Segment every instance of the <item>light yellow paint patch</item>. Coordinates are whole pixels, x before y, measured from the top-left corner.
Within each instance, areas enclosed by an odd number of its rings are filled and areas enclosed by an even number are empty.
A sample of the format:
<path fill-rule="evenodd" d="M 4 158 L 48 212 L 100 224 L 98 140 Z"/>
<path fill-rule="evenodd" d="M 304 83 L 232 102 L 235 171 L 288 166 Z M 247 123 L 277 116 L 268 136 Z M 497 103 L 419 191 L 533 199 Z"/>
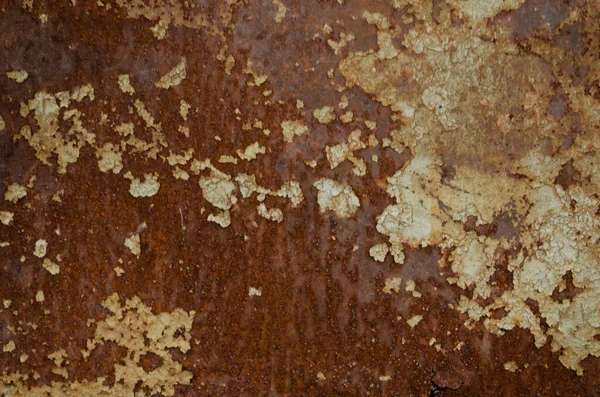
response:
<path fill-rule="evenodd" d="M 167 74 L 163 75 L 159 81 L 155 85 L 156 87 L 164 89 L 168 89 L 175 86 L 180 85 L 182 81 L 186 78 L 186 62 L 185 58 L 182 58 L 181 62 L 171 69 Z"/>
<path fill-rule="evenodd" d="M 13 184 L 9 185 L 4 195 L 5 200 L 11 202 L 15 204 L 21 199 L 27 195 L 26 187 L 16 183 L 11 183 Z"/>
<path fill-rule="evenodd" d="M 213 222 L 217 224 L 223 228 L 230 226 L 231 222 L 230 214 L 228 210 L 218 212 L 215 216 L 215 214 L 209 214 L 207 218 L 208 222 Z"/>
<path fill-rule="evenodd" d="M 137 198 L 142 197 L 151 197 L 158 193 L 160 188 L 160 184 L 158 180 L 158 176 L 155 174 L 144 174 L 144 181 L 142 182 L 137 178 L 132 178 L 130 186 L 129 191 L 132 196 Z"/>
<path fill-rule="evenodd" d="M 383 289 L 381 290 L 385 293 L 390 294 L 393 292 L 397 293 L 400 292 L 401 288 L 401 281 L 402 281 L 401 277 L 393 277 L 385 280 L 385 285 Z"/>
<path fill-rule="evenodd" d="M 56 275 L 60 273 L 60 269 L 59 265 L 53 262 L 47 258 L 44 258 L 42 265 L 51 275 Z"/>
<path fill-rule="evenodd" d="M 329 210 L 333 211 L 339 217 L 344 218 L 348 218 L 354 215 L 357 210 L 360 206 L 360 203 L 358 198 L 350 186 L 327 178 L 322 178 L 313 183 L 313 186 L 318 190 L 317 199 L 321 213 Z"/>
<path fill-rule="evenodd" d="M 40 239 L 36 241 L 33 254 L 37 257 L 39 258 L 43 258 L 46 254 L 48 245 L 47 241 L 43 239 Z"/>
<path fill-rule="evenodd" d="M 407 320 L 407 324 L 412 328 L 413 328 L 420 323 L 423 318 L 423 316 L 421 315 L 416 315 Z"/>
<path fill-rule="evenodd" d="M 250 297 L 255 296 L 259 296 L 259 298 L 262 294 L 262 290 L 260 288 L 258 289 L 254 287 L 250 287 L 249 290 L 249 294 L 248 294 Z"/>
<path fill-rule="evenodd" d="M 302 122 L 294 120 L 286 120 L 281 123 L 282 131 L 283 133 L 284 141 L 288 143 L 292 143 L 293 139 L 297 136 L 301 136 L 308 132 L 308 127 L 303 124 Z"/>
<path fill-rule="evenodd" d="M 25 81 L 28 77 L 28 73 L 24 70 L 20 70 L 16 71 L 10 71 L 6 73 L 6 74 L 8 78 L 13 80 L 18 83 L 21 83 Z"/>
<path fill-rule="evenodd" d="M 130 76 L 127 74 L 122 74 L 118 76 L 118 84 L 121 91 L 130 95 L 132 95 L 136 92 L 130 81 Z"/>
<path fill-rule="evenodd" d="M 133 255 L 138 256 L 140 255 L 141 251 L 141 246 L 140 237 L 137 233 L 130 236 L 125 239 L 124 244 L 130 251 Z"/>
<path fill-rule="evenodd" d="M 14 213 L 7 211 L 0 211 L 0 222 L 5 225 L 8 225 L 13 221 Z"/>
<path fill-rule="evenodd" d="M 324 107 L 317 109 L 316 108 L 313 112 L 313 116 L 319 123 L 324 124 L 330 123 L 336 119 L 336 114 L 335 116 L 334 108 L 331 106 L 324 106 Z"/>

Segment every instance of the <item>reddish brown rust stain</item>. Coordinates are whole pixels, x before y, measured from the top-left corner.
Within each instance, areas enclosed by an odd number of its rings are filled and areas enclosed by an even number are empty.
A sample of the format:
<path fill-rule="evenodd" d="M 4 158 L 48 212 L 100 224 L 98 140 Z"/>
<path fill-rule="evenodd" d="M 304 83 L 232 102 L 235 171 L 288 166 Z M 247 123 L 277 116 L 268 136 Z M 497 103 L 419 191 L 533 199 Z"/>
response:
<path fill-rule="evenodd" d="M 337 68 L 340 57 L 334 57 L 324 37 L 313 38 L 313 33 L 334 20 L 348 32 L 358 32 L 352 51 L 376 48 L 376 28 L 355 17 L 372 2 L 348 1 L 343 4 L 320 1 L 285 2 L 289 16 L 280 24 L 274 23 L 270 2 L 250 2 L 233 11 L 233 28 L 226 33 L 229 50 L 237 62 L 229 76 L 216 56 L 225 42 L 204 30 L 170 26 L 165 41 L 157 41 L 149 29 L 155 22 L 126 18 L 124 9 L 108 10 L 83 0 L 76 5 L 35 2 L 31 12 L 14 3 L 4 3 L 0 18 L 0 72 L 24 68 L 30 76 L 22 85 L 0 77 L 0 105 L 6 128 L 0 135 L 0 197 L 12 181 L 25 185 L 33 175 L 36 179 L 25 200 L 31 206 L 10 206 L 18 226 L 0 229 L 0 241 L 10 241 L 0 257 L 0 298 L 12 300 L 11 310 L 0 311 L 0 342 L 11 340 L 30 358 L 21 365 L 19 355 L 0 354 L 0 370 L 40 374 L 24 383 L 33 387 L 65 380 L 52 372 L 47 355 L 63 347 L 67 352 L 69 380 L 93 380 L 102 375 L 111 386 L 113 364 L 123 362 L 127 350 L 110 343 L 100 345 L 86 362 L 80 353 L 94 332 L 87 319 L 101 320 L 109 314 L 99 303 L 116 291 L 123 299 L 137 296 L 156 313 L 195 309 L 189 353 L 171 352 L 193 376 L 190 385 L 176 385 L 176 395 L 382 395 L 386 396 L 431 395 L 536 395 L 597 395 L 600 362 L 596 357 L 583 360 L 584 377 L 564 367 L 547 345 L 537 350 L 530 332 L 518 328 L 501 336 L 491 334 L 481 323 L 466 329 L 467 316 L 448 307 L 458 303 L 460 289 L 445 282 L 452 270 L 439 265 L 448 254 L 441 247 L 405 248 L 405 264 L 395 264 L 389 255 L 383 263 L 374 263 L 367 248 L 384 240 L 375 228 L 377 216 L 394 201 L 386 194 L 385 181 L 413 157 L 408 147 L 402 154 L 380 146 L 359 153 L 370 167 L 365 177 L 356 178 L 348 161 L 331 171 L 322 148 L 344 141 L 348 129 L 315 123 L 311 110 L 340 100 L 333 84 L 345 84 L 338 71 L 330 81 L 326 71 Z M 116 124 L 133 120 L 138 128 L 144 122 L 128 113 L 134 102 L 115 84 L 119 74 L 130 74 L 137 96 L 159 121 L 174 154 L 193 147 L 195 159 L 218 158 L 215 154 L 230 153 L 257 141 L 266 146 L 269 154 L 234 166 L 236 171 L 255 175 L 260 184 L 274 190 L 290 179 L 299 181 L 306 200 L 295 209 L 283 198 L 267 197 L 266 206 L 285 208 L 283 223 L 275 223 L 256 216 L 255 201 L 241 201 L 232 207 L 232 225 L 226 229 L 207 221 L 202 209 L 208 206 L 197 183 L 161 177 L 160 193 L 148 200 L 133 198 L 122 175 L 127 170 L 138 176 L 150 170 L 170 177 L 171 169 L 164 161 L 143 159 L 140 154 L 123 153 L 123 173 L 99 173 L 94 151 L 87 146 L 64 176 L 39 162 L 25 141 L 12 139 L 27 121 L 19 115 L 19 104 L 40 91 L 56 92 L 91 82 L 97 100 L 79 105 L 87 120 L 99 120 L 105 111 Z M 561 1 L 529 1 L 518 10 L 500 13 L 491 23 L 513 31 L 514 40 L 526 51 L 531 35 L 580 56 L 591 39 L 574 22 L 556 36 L 551 35 L 573 6 Z M 317 174 L 349 184 L 362 202 L 358 216 L 346 220 L 320 213 L 314 187 L 315 175 L 304 161 L 318 159 Z M 465 148 L 444 152 L 444 180 L 452 180 L 456 163 L 480 164 L 477 156 L 518 155 L 530 143 L 524 135 L 507 142 L 501 135 L 492 135 L 488 144 L 472 150 L 474 158 L 465 158 Z M 356 120 L 378 121 L 374 133 L 380 140 L 402 123 L 390 119 L 391 111 L 356 87 L 346 92 Z M 514 236 L 514 219 L 507 213 L 490 224 L 477 225 L 470 217 L 463 228 L 485 236 Z M 31 255 L 36 240 L 48 240 L 49 257 L 62 256 L 60 276 L 50 276 Z M 188 65 L 186 83 L 168 90 L 157 90 L 153 84 L 184 56 Z M 299 139 L 285 146 L 278 127 L 285 119 L 300 119 L 311 127 L 311 139 Z M 500 253 L 492 279 L 494 299 L 513 284 L 504 258 L 516 254 L 507 250 Z M 389 295 L 380 290 L 386 278 L 394 276 L 415 280 L 420 299 L 405 291 Z M 122 243 L 144 221 L 149 227 L 141 233 L 142 253 L 137 260 Z M 180 98 L 191 104 L 189 139 L 178 132 Z M 554 117 L 578 120 L 558 91 L 551 107 Z M 260 88 L 246 86 L 252 77 L 241 72 L 251 58 L 257 71 L 270 77 Z M 566 188 L 581 178 L 570 162 L 563 166 L 555 182 Z M 234 111 L 238 108 L 244 121 L 261 120 L 271 134 L 243 131 Z M 567 62 L 560 70 L 588 85 L 586 67 Z M 98 147 L 110 139 L 109 128 L 90 121 L 86 126 L 95 133 Z M 226 1 L 206 1 L 197 6 L 216 20 Z M 148 353 L 140 362 L 146 372 L 161 365 L 161 358 Z M 375 4 L 370 9 L 399 19 L 403 11 Z M 502 364 L 512 360 L 530 365 L 514 374 L 503 369 Z M 570 299 L 575 288 L 568 279 L 565 292 L 556 292 L 556 299 Z M 425 316 L 418 327 L 410 328 L 405 320 L 416 313 Z M 249 285 L 262 288 L 261 297 L 248 297 Z M 39 289 L 45 291 L 45 305 L 36 304 L 34 296 Z M 221 171 L 232 174 L 234 165 L 220 164 Z M 52 200 L 53 194 L 62 189 L 62 204 Z M 296 107 L 296 99 L 304 100 L 305 114 Z M 262 90 L 273 90 L 267 106 Z M 445 352 L 429 345 L 433 336 Z M 113 267 L 121 266 L 126 272 L 118 278 Z M 38 15 L 47 13 L 49 21 L 42 25 Z M 573 142 L 577 136 L 575 129 L 564 141 Z M 28 329 L 26 322 L 36 322 L 37 330 Z M 9 326 L 29 331 L 11 333 Z M 487 127 L 496 134 L 495 119 Z M 296 73 L 314 66 L 314 73 Z M 383 375 L 391 375 L 390 381 L 378 381 Z M 410 22 L 400 26 L 408 32 Z"/>

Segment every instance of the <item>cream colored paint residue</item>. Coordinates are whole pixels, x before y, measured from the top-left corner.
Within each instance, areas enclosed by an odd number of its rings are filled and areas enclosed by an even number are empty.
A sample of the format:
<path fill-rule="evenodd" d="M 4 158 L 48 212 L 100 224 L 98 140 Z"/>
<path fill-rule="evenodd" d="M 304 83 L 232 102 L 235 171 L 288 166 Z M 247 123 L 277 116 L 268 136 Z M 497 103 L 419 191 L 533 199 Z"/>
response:
<path fill-rule="evenodd" d="M 231 180 L 230 176 L 219 171 L 211 170 L 211 175 L 207 177 L 206 176 L 200 177 L 199 184 L 202 189 L 203 197 L 210 203 L 217 208 L 224 210 L 229 210 L 237 201 L 237 199 L 233 193 L 235 189 L 235 185 Z"/>
<path fill-rule="evenodd" d="M 27 193 L 25 186 L 15 183 L 11 183 L 8 187 L 4 195 L 5 200 L 11 202 L 15 204 L 22 198 L 26 197 Z"/>
<path fill-rule="evenodd" d="M 413 328 L 419 324 L 422 321 L 423 317 L 422 315 L 416 315 L 407 320 L 407 324 L 412 328 Z"/>
<path fill-rule="evenodd" d="M 130 81 L 130 76 L 127 74 L 122 74 L 118 76 L 118 84 L 121 91 L 130 95 L 132 95 L 136 92 Z"/>
<path fill-rule="evenodd" d="M 587 154 L 600 148 L 597 135 L 584 133 L 569 150 L 564 151 L 555 131 L 570 132 L 549 114 L 549 103 L 556 91 L 551 82 L 557 78 L 565 90 L 571 92 L 568 105 L 577 108 L 590 128 L 598 122 L 598 108 L 580 91 L 573 90 L 569 82 L 563 83 L 560 73 L 551 74 L 543 60 L 551 51 L 539 50 L 539 57 L 520 52 L 502 30 L 494 30 L 498 40 L 492 42 L 478 38 L 488 34 L 480 23 L 502 11 L 518 8 L 523 0 L 480 2 L 465 0 L 451 0 L 451 4 L 471 23 L 454 25 L 448 13 L 441 12 L 440 21 L 433 21 L 427 13 L 420 15 L 416 24 L 407 31 L 398 31 L 393 22 L 380 14 L 365 12 L 362 17 L 377 28 L 377 48 L 350 53 L 338 65 L 348 87 L 358 87 L 392 111 L 392 120 L 402 121 L 402 128 L 390 130 L 382 145 L 400 153 L 409 148 L 411 157 L 404 166 L 387 179 L 387 193 L 394 201 L 377 216 L 377 231 L 388 238 L 389 250 L 398 264 L 404 261 L 404 245 L 416 248 L 434 245 L 451 254 L 441 263 L 453 270 L 447 281 L 460 290 L 470 289 L 473 295 L 463 294 L 456 309 L 468 315 L 467 325 L 480 321 L 492 332 L 501 335 L 517 327 L 529 330 L 535 338 L 535 345 L 540 348 L 550 341 L 564 366 L 583 374 L 581 361 L 590 356 L 600 356 L 600 342 L 595 337 L 600 331 L 599 239 L 600 235 L 597 194 L 600 178 L 595 178 L 599 166 Z M 502 213 L 513 212 L 519 237 L 485 236 L 465 231 L 464 225 L 470 218 L 477 225 L 492 224 Z M 555 181 L 562 165 L 571 160 L 587 179 L 564 190 Z M 499 292 L 492 278 L 498 267 L 499 253 L 516 248 L 506 265 L 514 281 Z M 557 301 L 551 295 L 566 288 L 566 272 L 571 273 L 577 292 L 573 298 Z M 348 151 L 341 146 L 327 154 L 330 165 L 334 166 L 345 159 Z M 449 155 L 454 175 L 442 177 L 442 168 Z M 534 313 L 526 302 L 533 301 L 538 305 L 539 314 Z M 488 142 L 502 142 L 510 150 L 506 151 Z M 408 321 L 412 328 L 422 319 L 417 316 Z M 394 38 L 402 41 L 402 52 L 394 46 Z M 497 297 L 483 305 L 482 299 L 490 299 L 495 288 Z M 492 314 L 501 309 L 507 314 L 499 318 Z M 506 174 L 523 175 L 523 179 L 510 177 Z M 421 295 L 411 287 L 414 298 Z M 545 320 L 548 329 L 542 327 L 541 318 Z M 513 89 L 522 86 L 525 92 Z M 494 120 L 490 126 L 484 120 Z"/>
<path fill-rule="evenodd" d="M 34 248 L 34 255 L 39 258 L 43 258 L 46 254 L 48 245 L 47 241 L 43 239 L 40 239 L 36 241 Z"/>
<path fill-rule="evenodd" d="M 137 198 L 142 197 L 151 197 L 157 194 L 160 188 L 160 184 L 158 180 L 158 176 L 155 174 L 150 174 L 146 173 L 148 174 L 144 174 L 144 179 L 143 181 L 130 175 L 131 181 L 129 191 L 132 196 Z"/>
<path fill-rule="evenodd" d="M 164 89 L 168 89 L 175 86 L 179 85 L 186 77 L 186 62 L 184 57 L 181 62 L 171 69 L 167 74 L 163 75 L 157 83 L 155 83 L 156 87 Z"/>
<path fill-rule="evenodd" d="M 293 139 L 297 136 L 302 136 L 308 132 L 308 127 L 303 124 L 302 122 L 293 120 L 286 120 L 281 123 L 282 131 L 283 133 L 284 141 L 288 143 L 292 143 Z"/>
<path fill-rule="evenodd" d="M 337 118 L 336 117 L 333 106 L 324 106 L 324 107 L 317 109 L 316 108 L 313 112 L 313 116 L 319 123 L 326 124 L 331 122 L 335 120 Z"/>
<path fill-rule="evenodd" d="M 60 266 L 47 258 L 44 258 L 43 262 L 42 263 L 43 268 L 48 271 L 51 275 L 56 275 L 60 273 Z"/>
<path fill-rule="evenodd" d="M 7 77 L 10 79 L 14 80 L 15 82 L 20 83 L 24 82 L 28 77 L 28 73 L 24 70 L 18 70 L 14 71 L 10 71 L 6 73 Z"/>
<path fill-rule="evenodd" d="M 141 252 L 141 246 L 140 237 L 137 233 L 130 236 L 125 239 L 124 244 L 130 251 L 132 254 L 139 257 L 139 256 Z"/>
<path fill-rule="evenodd" d="M 230 213 L 228 209 L 223 211 L 219 211 L 218 213 L 214 214 L 209 214 L 207 218 L 208 222 L 213 222 L 217 224 L 223 228 L 227 228 L 231 223 Z"/>
<path fill-rule="evenodd" d="M 282 21 L 286 14 L 287 8 L 281 0 L 273 0 L 273 3 L 277 8 L 275 19 L 276 22 L 279 23 Z"/>
<path fill-rule="evenodd" d="M 385 285 L 382 291 L 387 294 L 391 294 L 393 292 L 397 293 L 400 292 L 402 279 L 399 277 L 393 277 L 385 280 Z"/>
<path fill-rule="evenodd" d="M 14 213 L 13 213 L 9 211 L 0 211 L 0 222 L 4 225 L 8 225 L 13 221 Z"/>
<path fill-rule="evenodd" d="M 120 173 L 123 167 L 122 158 L 121 153 L 118 148 L 115 144 L 108 142 L 110 143 L 105 143 L 102 147 L 97 149 L 96 154 L 97 159 L 98 157 L 98 166 L 101 172 L 106 172 L 111 171 L 116 174 Z"/>
<path fill-rule="evenodd" d="M 244 160 L 249 161 L 256 159 L 258 155 L 266 153 L 266 147 L 262 146 L 257 142 L 256 142 L 246 147 L 243 151 L 238 149 L 236 152 L 240 159 Z"/>
<path fill-rule="evenodd" d="M 189 385 L 193 376 L 191 372 L 184 369 L 180 359 L 174 358 L 172 351 L 175 350 L 185 354 L 190 350 L 191 328 L 195 314 L 193 310 L 188 312 L 180 308 L 167 312 L 155 313 L 136 296 L 122 303 L 118 294 L 114 293 L 105 300 L 101 305 L 111 313 L 105 318 L 97 322 L 93 338 L 87 341 L 86 349 L 81 352 L 86 361 L 98 345 L 115 344 L 126 351 L 122 359 L 115 363 L 111 373 L 101 374 L 96 380 L 67 381 L 53 381 L 51 386 L 44 385 L 32 386 L 23 384 L 30 376 L 21 373 L 3 374 L 3 390 L 10 395 L 39 395 L 90 396 L 95 395 L 133 396 L 139 387 L 151 394 L 174 395 L 176 385 Z M 65 350 L 58 350 L 47 357 L 54 362 L 53 373 L 68 378 L 68 356 Z M 148 354 L 160 357 L 160 364 L 155 368 L 146 370 L 141 363 Z M 109 386 L 104 382 L 107 376 L 115 377 L 114 386 Z"/>
<path fill-rule="evenodd" d="M 24 138 L 36 152 L 36 157 L 44 164 L 51 165 L 51 157 L 55 155 L 59 174 L 65 174 L 69 164 L 75 163 L 78 159 L 82 148 L 87 145 L 95 143 L 95 134 L 88 132 L 82 121 L 83 114 L 76 108 L 69 108 L 74 103 L 81 103 L 86 97 L 91 103 L 95 98 L 94 89 L 90 84 L 76 87 L 70 92 L 59 92 L 55 94 L 50 94 L 42 91 L 35 94 L 34 98 L 25 103 L 21 103 L 20 115 L 25 118 L 33 109 L 38 128 L 34 129 L 27 124 L 20 130 L 20 137 Z M 71 125 L 67 128 L 59 128 L 59 117 L 63 108 L 62 115 L 63 122 Z"/>
<path fill-rule="evenodd" d="M 280 223 L 283 219 L 283 214 L 280 208 L 271 208 L 267 209 L 266 205 L 264 203 L 260 203 L 257 208 L 258 214 L 262 217 L 269 220 Z"/>
<path fill-rule="evenodd" d="M 329 210 L 333 211 L 338 216 L 342 218 L 348 218 L 354 215 L 357 210 L 360 206 L 360 203 L 358 198 L 350 186 L 327 178 L 322 178 L 313 183 L 313 185 L 318 191 L 317 200 L 322 213 Z"/>

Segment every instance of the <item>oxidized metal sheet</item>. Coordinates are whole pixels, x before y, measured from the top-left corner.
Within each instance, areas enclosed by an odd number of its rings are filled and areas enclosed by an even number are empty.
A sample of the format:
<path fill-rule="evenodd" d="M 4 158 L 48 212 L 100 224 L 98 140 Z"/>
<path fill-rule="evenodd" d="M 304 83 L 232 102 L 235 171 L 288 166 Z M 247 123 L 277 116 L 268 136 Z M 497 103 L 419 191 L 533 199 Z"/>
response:
<path fill-rule="evenodd" d="M 597 1 L 521 0 L 304 0 L 153 0 L 0 1 L 0 396 L 130 396 L 137 395 L 218 396 L 383 395 L 388 396 L 477 395 L 598 395 L 600 391 L 600 68 L 600 5 Z"/>

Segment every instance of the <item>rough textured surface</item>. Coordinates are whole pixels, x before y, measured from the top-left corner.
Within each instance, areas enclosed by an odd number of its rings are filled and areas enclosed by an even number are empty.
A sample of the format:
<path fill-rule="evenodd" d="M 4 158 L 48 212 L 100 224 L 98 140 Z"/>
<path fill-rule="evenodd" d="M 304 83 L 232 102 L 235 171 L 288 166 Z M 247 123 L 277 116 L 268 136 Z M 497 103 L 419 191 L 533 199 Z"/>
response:
<path fill-rule="evenodd" d="M 0 11 L 0 349 L 0 395 L 69 395 L 418 395 L 574 395 L 591 396 L 600 394 L 600 180 L 600 3 L 590 0 L 516 0 L 238 1 L 120 0 L 53 2 L 27 0 L 3 2 Z"/>

